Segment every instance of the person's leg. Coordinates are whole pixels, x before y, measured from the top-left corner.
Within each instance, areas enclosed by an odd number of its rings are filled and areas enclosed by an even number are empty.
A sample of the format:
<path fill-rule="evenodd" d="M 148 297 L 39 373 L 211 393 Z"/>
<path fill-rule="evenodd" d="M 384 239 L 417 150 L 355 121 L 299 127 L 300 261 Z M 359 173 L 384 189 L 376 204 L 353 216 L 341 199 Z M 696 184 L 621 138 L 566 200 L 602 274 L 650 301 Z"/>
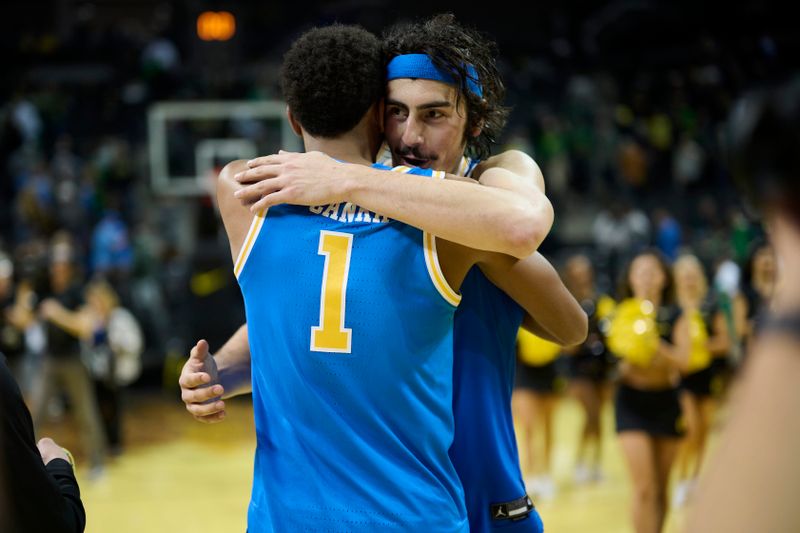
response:
<path fill-rule="evenodd" d="M 660 532 L 663 527 L 668 508 L 667 497 L 670 473 L 680 445 L 680 439 L 671 437 L 660 437 L 655 440 L 655 454 L 657 470 L 656 515 L 658 528 L 656 531 Z"/>
<path fill-rule="evenodd" d="M 119 411 L 119 399 L 118 392 L 115 386 L 110 385 L 104 380 L 92 380 L 103 428 L 107 443 L 111 449 L 117 448 L 120 444 Z"/>
<path fill-rule="evenodd" d="M 544 439 L 544 447 L 543 454 L 544 466 L 543 471 L 549 475 L 551 467 L 554 431 L 553 430 L 553 421 L 555 409 L 558 398 L 555 393 L 541 395 L 542 417 L 542 423 Z"/>
<path fill-rule="evenodd" d="M 576 458 L 576 464 L 578 469 L 585 468 L 587 462 L 586 457 L 590 443 L 591 438 L 590 423 L 591 384 L 585 379 L 575 379 L 570 384 L 570 393 L 579 403 L 584 413 L 584 424 L 581 431 Z"/>
<path fill-rule="evenodd" d="M 601 449 L 602 445 L 601 432 L 601 413 L 603 398 L 602 384 L 594 382 L 590 382 L 588 410 L 587 411 L 587 427 L 593 448 L 591 464 L 592 471 L 594 475 L 599 475 L 601 460 Z"/>
<path fill-rule="evenodd" d="M 79 357 L 73 357 L 65 360 L 62 366 L 64 384 L 73 407 L 75 415 L 79 423 L 91 467 L 101 467 L 106 455 L 106 441 L 94 389 L 87 371 Z"/>
<path fill-rule="evenodd" d="M 685 426 L 686 432 L 680 444 L 677 460 L 677 475 L 680 482 L 691 479 L 692 464 L 696 459 L 698 434 L 699 430 L 700 418 L 698 403 L 695 395 L 684 390 L 680 395 L 681 410 Z"/>
<path fill-rule="evenodd" d="M 632 483 L 632 514 L 635 533 L 659 533 L 660 527 L 657 498 L 658 472 L 656 461 L 654 439 L 649 435 L 640 431 L 622 431 L 618 437 L 625 457 Z"/>
<path fill-rule="evenodd" d="M 534 468 L 533 459 L 535 454 L 533 449 L 534 445 L 534 435 L 532 430 L 534 414 L 533 400 L 533 394 L 531 390 L 524 388 L 516 388 L 513 393 L 512 398 L 512 411 L 513 417 L 519 429 L 518 436 L 520 443 L 520 455 L 521 469 L 525 478 L 534 474 Z"/>
<path fill-rule="evenodd" d="M 548 402 L 548 394 L 537 391 L 530 391 L 531 421 L 531 437 L 529 440 L 532 444 L 535 442 L 541 442 L 541 446 L 534 449 L 531 456 L 533 473 L 537 476 L 541 476 L 546 474 L 548 470 L 549 457 L 548 412 L 549 407 Z"/>
<path fill-rule="evenodd" d="M 707 439 L 716 407 L 716 402 L 713 397 L 710 396 L 699 399 L 698 412 L 698 432 L 696 456 L 694 474 L 694 478 L 698 478 L 706 449 Z"/>
<path fill-rule="evenodd" d="M 47 404 L 55 388 L 54 383 L 56 378 L 53 360 L 48 357 L 42 357 L 37 368 L 33 369 L 30 382 L 29 393 L 26 399 L 29 404 L 31 414 L 34 427 L 37 431 L 44 420 L 46 411 Z"/>
<path fill-rule="evenodd" d="M 543 474 L 543 498 L 550 499 L 554 497 L 556 493 L 556 488 L 554 480 L 551 474 L 552 464 L 552 456 L 554 433 L 554 414 L 558 399 L 558 396 L 554 393 L 541 394 L 540 400 L 542 411 L 541 424 L 543 439 L 542 467 L 541 471 Z"/>

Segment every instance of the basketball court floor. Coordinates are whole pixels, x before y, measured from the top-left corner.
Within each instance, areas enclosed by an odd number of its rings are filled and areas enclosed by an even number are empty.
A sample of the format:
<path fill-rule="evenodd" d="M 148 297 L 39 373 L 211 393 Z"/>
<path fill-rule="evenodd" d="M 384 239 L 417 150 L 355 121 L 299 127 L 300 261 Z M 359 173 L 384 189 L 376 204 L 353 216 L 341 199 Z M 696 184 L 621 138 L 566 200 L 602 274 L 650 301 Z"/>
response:
<path fill-rule="evenodd" d="M 79 466 L 78 477 L 87 514 L 87 533 L 244 532 L 252 473 L 252 464 L 255 441 L 249 398 L 228 401 L 228 417 L 222 424 L 206 425 L 194 421 L 185 410 L 177 393 L 139 393 L 128 397 L 124 429 L 126 444 L 121 454 L 111 460 L 98 479 L 90 479 L 88 470 Z M 536 502 L 548 533 L 624 533 L 632 531 L 629 521 L 629 484 L 620 450 L 613 434 L 613 414 L 608 404 L 603 414 L 605 435 L 604 482 L 577 486 L 572 481 L 573 461 L 582 414 L 577 403 L 568 398 L 562 398 L 555 414 L 554 473 L 558 491 L 553 500 Z M 61 420 L 48 422 L 40 431 L 73 451 L 81 464 L 80 442 L 68 415 Z M 665 533 L 677 533 L 686 511 L 670 512 Z"/>

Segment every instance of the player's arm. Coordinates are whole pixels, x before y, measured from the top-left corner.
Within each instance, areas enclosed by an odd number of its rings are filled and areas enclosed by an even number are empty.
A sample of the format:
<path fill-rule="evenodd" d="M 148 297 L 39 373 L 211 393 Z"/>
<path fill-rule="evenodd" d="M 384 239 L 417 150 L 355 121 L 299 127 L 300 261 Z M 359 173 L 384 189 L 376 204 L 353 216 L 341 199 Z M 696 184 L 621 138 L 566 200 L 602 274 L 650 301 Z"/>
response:
<path fill-rule="evenodd" d="M 527 199 L 532 203 L 536 203 L 540 194 L 545 194 L 545 182 L 540 168 L 530 156 L 518 150 L 508 150 L 491 157 L 477 165 L 473 171 L 472 176 L 478 180 L 483 185 L 505 189 L 514 192 Z"/>
<path fill-rule="evenodd" d="M 24 330 L 32 324 L 36 320 L 35 309 L 34 310 L 35 294 L 27 281 L 21 281 L 16 292 L 14 304 L 4 310 L 5 316 L 11 325 L 20 330 Z"/>
<path fill-rule="evenodd" d="M 800 373 L 800 344 L 795 336 L 769 333 L 757 340 L 731 401 L 727 423 L 713 455 L 705 467 L 697 495 L 690 510 L 685 531 L 689 533 L 771 531 L 800 531 L 800 510 L 795 496 L 800 492 L 800 477 L 797 473 L 797 451 L 800 447 L 800 420 L 796 409 L 800 402 L 800 388 L 797 384 Z"/>
<path fill-rule="evenodd" d="M 207 423 L 221 422 L 226 416 L 224 399 L 251 392 L 252 388 L 250 364 L 251 360 L 248 339 L 247 327 L 245 323 L 213 356 L 209 351 L 208 343 L 204 340 L 199 341 L 192 349 L 188 360 L 184 365 L 179 380 L 182 398 L 188 411 L 199 421 Z"/>
<path fill-rule="evenodd" d="M 201 339 L 192 349 L 179 378 L 182 397 L 188 411 L 199 421 L 209 423 L 222 421 L 226 417 L 224 398 L 251 391 L 250 370 L 250 355 L 246 325 L 243 325 L 219 351 L 215 357 L 210 353 L 208 343 Z M 240 188 L 239 183 L 233 179 L 234 175 L 246 168 L 246 161 L 238 160 L 227 164 L 221 171 L 217 181 L 216 192 L 217 203 L 229 241 L 232 260 L 236 261 L 252 222 L 253 214 L 236 199 L 233 194 Z"/>
<path fill-rule="evenodd" d="M 486 167 L 479 176 L 484 188 L 457 178 L 442 180 L 402 173 L 392 173 L 368 167 L 340 163 L 319 152 L 299 153 L 283 153 L 255 159 L 249 163 L 250 168 L 240 173 L 237 180 L 246 185 L 238 194 L 239 199 L 256 210 L 282 203 L 314 205 L 348 201 L 429 232 L 449 241 L 476 249 L 499 252 L 522 258 L 536 250 L 549 232 L 553 222 L 553 207 L 540 189 L 526 186 L 524 195 L 518 189 L 524 188 L 509 175 L 513 172 L 497 167 Z"/>
<path fill-rule="evenodd" d="M 228 238 L 233 262 L 238 257 L 253 219 L 254 214 L 233 195 L 242 187 L 233 177 L 238 173 L 247 169 L 247 162 L 243 160 L 237 160 L 229 163 L 223 168 L 218 177 L 216 185 L 216 197 L 218 206 Z"/>
<path fill-rule="evenodd" d="M 483 272 L 491 281 L 519 304 L 528 313 L 523 322 L 524 327 L 539 336 L 565 346 L 577 345 L 585 341 L 588 330 L 588 317 L 572 294 L 566 288 L 557 272 L 545 257 L 538 252 L 522 260 L 499 254 L 485 254 L 478 264 Z"/>

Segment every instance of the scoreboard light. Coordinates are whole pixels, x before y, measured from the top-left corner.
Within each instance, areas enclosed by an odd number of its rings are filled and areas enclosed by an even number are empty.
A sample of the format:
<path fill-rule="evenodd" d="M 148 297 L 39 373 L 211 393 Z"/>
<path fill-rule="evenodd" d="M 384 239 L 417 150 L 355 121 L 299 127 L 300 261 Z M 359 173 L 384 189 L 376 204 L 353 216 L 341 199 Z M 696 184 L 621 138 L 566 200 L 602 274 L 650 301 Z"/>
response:
<path fill-rule="evenodd" d="M 206 41 L 225 41 L 229 40 L 235 35 L 236 29 L 236 20 L 232 13 L 225 11 L 214 12 L 212 11 L 201 12 L 197 19 L 197 34 L 200 39 Z"/>

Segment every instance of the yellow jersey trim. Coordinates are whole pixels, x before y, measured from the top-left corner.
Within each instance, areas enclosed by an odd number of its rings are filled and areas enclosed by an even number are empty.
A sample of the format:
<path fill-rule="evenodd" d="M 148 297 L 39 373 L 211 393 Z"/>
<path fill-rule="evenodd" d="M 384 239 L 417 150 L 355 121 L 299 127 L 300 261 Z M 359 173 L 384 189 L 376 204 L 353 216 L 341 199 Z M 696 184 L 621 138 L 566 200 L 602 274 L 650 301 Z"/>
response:
<path fill-rule="evenodd" d="M 452 288 L 447 281 L 441 269 L 436 248 L 435 236 L 427 232 L 423 232 L 424 253 L 426 265 L 429 275 L 435 287 L 446 302 L 455 307 L 458 306 L 461 300 L 461 295 Z M 434 171 L 432 176 L 436 179 L 444 179 L 447 174 L 443 171 Z"/>
<path fill-rule="evenodd" d="M 436 247 L 435 236 L 423 231 L 424 253 L 426 266 L 430 277 L 435 287 L 446 302 L 455 307 L 458 306 L 461 300 L 461 295 L 456 292 L 449 284 L 444 276 L 439 263 Z"/>
<path fill-rule="evenodd" d="M 263 225 L 265 217 L 265 210 L 260 210 L 255 216 L 252 221 L 244 242 L 234 265 L 234 273 L 237 279 L 238 279 L 242 271 Z"/>

